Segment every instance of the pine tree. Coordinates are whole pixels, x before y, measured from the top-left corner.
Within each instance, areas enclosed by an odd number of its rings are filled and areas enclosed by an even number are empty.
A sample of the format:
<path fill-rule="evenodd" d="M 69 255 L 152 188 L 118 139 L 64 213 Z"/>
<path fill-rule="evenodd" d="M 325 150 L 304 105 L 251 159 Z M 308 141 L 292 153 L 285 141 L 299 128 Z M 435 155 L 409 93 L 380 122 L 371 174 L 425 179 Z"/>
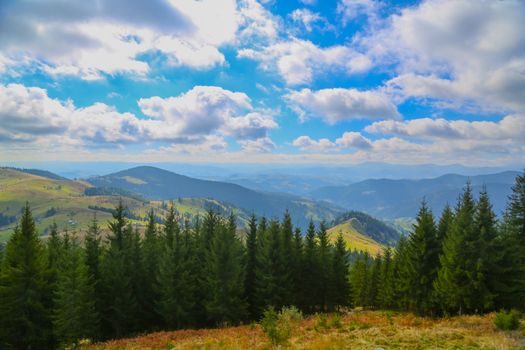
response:
<path fill-rule="evenodd" d="M 317 236 L 319 244 L 318 255 L 319 286 L 318 302 L 322 311 L 327 311 L 333 307 L 330 302 L 331 289 L 330 291 L 332 276 L 332 261 L 331 246 L 328 239 L 326 224 L 323 220 L 319 226 Z"/>
<path fill-rule="evenodd" d="M 157 275 L 159 268 L 159 257 L 161 253 L 161 242 L 157 232 L 156 218 L 152 209 L 148 214 L 148 222 L 145 230 L 142 250 L 143 282 L 141 288 L 141 292 L 143 296 L 142 305 L 142 313 L 141 320 L 147 329 L 151 329 L 159 326 L 158 322 L 159 316 L 155 309 L 155 302 L 158 298 L 156 291 Z"/>
<path fill-rule="evenodd" d="M 109 222 L 110 233 L 108 237 L 109 241 L 109 245 L 101 265 L 104 307 L 103 305 L 103 329 L 106 337 L 121 337 L 134 330 L 137 322 L 136 317 L 138 306 L 137 298 L 134 292 L 134 287 L 132 281 L 131 271 L 133 267 L 133 261 L 131 261 L 132 235 L 132 228 L 128 224 L 124 212 L 124 208 L 121 201 L 113 213 L 113 221 Z"/>
<path fill-rule="evenodd" d="M 498 273 L 497 285 L 494 286 L 498 295 L 497 306 L 503 308 L 517 308 L 525 311 L 525 172 L 517 177 L 515 183 L 512 188 L 512 192 L 509 197 L 503 221 L 500 227 L 500 238 L 498 241 L 497 251 L 502 252 L 498 261 Z"/>
<path fill-rule="evenodd" d="M 300 228 L 296 227 L 294 234 L 293 247 L 292 254 L 293 258 L 292 260 L 293 264 L 291 272 L 291 277 L 294 288 L 293 291 L 292 305 L 300 308 L 301 304 L 303 280 L 303 265 L 304 261 L 303 250 L 303 239 Z"/>
<path fill-rule="evenodd" d="M 303 269 L 303 281 L 301 299 L 304 311 L 311 313 L 314 312 L 318 304 L 319 288 L 320 290 L 319 281 L 319 273 L 320 275 L 319 267 L 318 246 L 316 240 L 316 236 L 315 227 L 312 221 L 310 221 L 306 234 L 304 246 L 303 262 L 304 260 Z"/>
<path fill-rule="evenodd" d="M 409 236 L 407 250 L 407 257 L 409 272 L 409 289 L 410 309 L 419 314 L 431 313 L 433 310 L 433 283 L 437 276 L 437 272 L 439 264 L 439 243 L 437 237 L 437 233 L 432 213 L 428 208 L 425 201 L 422 201 L 416 220 L 412 234 Z"/>
<path fill-rule="evenodd" d="M 278 221 L 271 220 L 268 229 L 264 234 L 260 236 L 260 246 L 257 258 L 256 283 L 256 296 L 259 313 L 262 313 L 269 305 L 279 309 L 286 304 L 289 299 L 289 292 L 290 271 L 286 269 L 282 250 L 281 229 Z"/>
<path fill-rule="evenodd" d="M 348 279 L 349 271 L 348 254 L 342 234 L 341 232 L 338 236 L 334 249 L 332 269 L 331 294 L 331 304 L 337 307 L 349 305 L 350 295 L 350 291 Z"/>
<path fill-rule="evenodd" d="M 409 306 L 409 298 L 408 298 L 410 287 L 409 283 L 410 279 L 410 273 L 408 257 L 408 242 L 406 236 L 401 236 L 396 246 L 393 262 L 392 273 L 393 297 L 393 307 L 399 309 L 406 310 Z"/>
<path fill-rule="evenodd" d="M 370 259 L 369 255 L 366 251 L 363 255 L 359 254 L 355 262 L 351 268 L 350 273 L 350 283 L 352 294 L 352 301 L 355 306 L 369 306 L 370 302 L 369 294 L 370 288 Z"/>
<path fill-rule="evenodd" d="M 45 253 L 45 248 L 38 236 L 28 203 L 23 209 L 21 218 L 6 246 L 0 278 L 0 347 L 8 349 L 50 349 L 51 345 L 51 322 L 48 301 L 50 297 L 51 289 L 47 278 L 48 274 L 48 264 Z"/>
<path fill-rule="evenodd" d="M 104 303 L 102 299 L 103 293 L 101 270 L 101 260 L 103 253 L 103 248 L 101 244 L 101 235 L 99 225 L 95 213 L 92 222 L 87 231 L 84 244 L 85 244 L 85 261 L 90 284 L 92 285 L 94 292 L 95 307 L 96 311 L 95 315 L 97 319 L 95 323 L 99 326 L 101 323 L 101 316 Z M 100 327 L 96 328 L 97 333 L 92 336 L 97 341 L 100 337 Z"/>
<path fill-rule="evenodd" d="M 438 241 L 440 244 L 440 253 L 442 250 L 442 245 L 449 231 L 451 226 L 454 219 L 454 214 L 452 209 L 451 208 L 447 203 L 443 211 L 438 224 L 437 231 L 437 237 Z"/>
<path fill-rule="evenodd" d="M 245 293 L 245 299 L 247 303 L 247 309 L 249 318 L 254 319 L 258 318 L 257 306 L 256 304 L 255 293 L 257 254 L 257 221 L 255 216 L 253 213 L 248 224 L 248 235 L 246 241 L 246 257 L 244 289 Z"/>
<path fill-rule="evenodd" d="M 98 322 L 99 318 L 96 311 L 94 289 L 89 277 L 88 270 L 82 250 L 76 239 L 72 239 L 67 243 L 67 247 L 62 252 L 58 271 L 57 286 L 54 295 L 54 301 L 53 320 L 54 332 L 60 344 L 66 347 L 72 345 L 76 346 L 80 340 L 85 338 L 92 339 L 98 334 Z"/>
<path fill-rule="evenodd" d="M 394 296 L 393 273 L 392 249 L 389 247 L 385 250 L 384 254 L 380 276 L 380 287 L 378 297 L 379 306 L 384 309 L 391 309 L 394 305 Z"/>
<path fill-rule="evenodd" d="M 243 286 L 244 276 L 242 262 L 244 252 L 241 243 L 236 236 L 236 226 L 232 215 L 228 223 L 217 222 L 214 228 L 214 232 L 207 261 L 207 285 L 210 291 L 209 298 L 205 301 L 206 310 L 211 321 L 216 324 L 237 324 L 246 317 L 246 304 L 243 298 Z"/>
<path fill-rule="evenodd" d="M 56 282 L 58 273 L 58 264 L 60 259 L 61 253 L 62 243 L 58 233 L 58 228 L 56 223 L 53 223 L 50 228 L 50 233 L 49 237 L 47 241 L 47 255 L 48 259 L 49 279 L 53 289 Z"/>
<path fill-rule="evenodd" d="M 373 259 L 372 265 L 370 269 L 370 274 L 368 294 L 368 305 L 372 308 L 378 308 L 379 304 L 379 292 L 381 287 L 380 282 L 381 273 L 382 269 L 382 255 L 378 254 L 375 259 Z"/>
<path fill-rule="evenodd" d="M 281 226 L 281 253 L 283 265 L 284 270 L 288 271 L 287 291 L 286 296 L 284 301 L 284 305 L 289 305 L 293 304 L 293 300 L 295 296 L 295 290 L 296 290 L 292 276 L 294 264 L 294 259 L 293 242 L 294 238 L 293 227 L 291 217 L 287 209 L 284 214 Z"/>
<path fill-rule="evenodd" d="M 472 192 L 470 182 L 468 182 L 458 204 L 455 215 L 454 221 L 446 238 L 443 244 L 443 252 L 440 258 L 441 267 L 438 272 L 438 276 L 434 285 L 441 307 L 446 312 L 460 314 L 476 310 L 473 304 L 472 296 L 475 291 L 475 282 L 477 260 L 476 255 L 475 248 L 472 244 L 476 234 L 474 222 L 474 214 L 476 205 L 472 196 Z"/>
<path fill-rule="evenodd" d="M 157 304 L 157 309 L 159 313 L 163 318 L 166 325 L 171 328 L 179 328 L 188 327 L 194 325 L 193 313 L 195 305 L 195 301 L 196 273 L 197 267 L 195 259 L 194 238 L 191 236 L 189 224 L 185 223 L 184 229 L 181 237 L 179 226 L 177 222 L 170 223 L 167 219 L 164 225 L 171 225 L 175 232 L 172 245 L 166 244 L 162 257 L 159 263 L 158 284 L 158 288 L 159 296 Z"/>

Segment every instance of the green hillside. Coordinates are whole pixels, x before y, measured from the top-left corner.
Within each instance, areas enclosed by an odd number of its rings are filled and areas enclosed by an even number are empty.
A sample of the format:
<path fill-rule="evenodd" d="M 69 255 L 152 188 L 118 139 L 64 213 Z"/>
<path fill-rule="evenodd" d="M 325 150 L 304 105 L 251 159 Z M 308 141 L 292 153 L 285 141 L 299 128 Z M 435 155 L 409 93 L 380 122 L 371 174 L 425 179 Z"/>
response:
<path fill-rule="evenodd" d="M 329 229 L 328 234 L 331 241 L 334 242 L 341 232 L 349 250 L 365 251 L 370 253 L 373 257 L 384 251 L 385 246 L 377 242 L 371 238 L 362 231 L 362 226 L 356 218 L 352 218 Z"/>
<path fill-rule="evenodd" d="M 129 212 L 133 223 L 142 225 L 147 212 L 152 208 L 160 218 L 165 216 L 168 202 L 139 200 L 128 196 L 106 195 L 85 196 L 86 189 L 93 188 L 91 184 L 82 181 L 58 180 L 40 176 L 12 169 L 1 168 L 0 173 L 0 242 L 5 241 L 10 235 L 22 208 L 26 201 L 30 202 L 36 220 L 38 232 L 45 235 L 51 223 L 56 222 L 59 229 L 82 230 L 87 228 L 96 212 L 97 218 L 103 225 L 111 216 L 111 211 L 118 203 L 121 198 L 125 206 L 129 208 Z M 179 213 L 191 217 L 203 212 L 210 207 L 224 215 L 232 210 L 237 213 L 240 227 L 244 225 L 248 218 L 248 214 L 216 200 L 210 199 L 181 198 L 174 202 L 176 208 Z"/>

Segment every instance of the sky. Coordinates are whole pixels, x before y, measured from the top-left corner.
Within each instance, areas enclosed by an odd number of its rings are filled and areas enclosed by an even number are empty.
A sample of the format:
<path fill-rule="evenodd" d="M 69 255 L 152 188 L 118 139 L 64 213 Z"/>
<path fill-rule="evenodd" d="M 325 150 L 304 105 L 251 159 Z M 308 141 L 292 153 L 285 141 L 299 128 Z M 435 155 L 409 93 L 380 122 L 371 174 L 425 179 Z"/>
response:
<path fill-rule="evenodd" d="M 524 165 L 525 161 L 525 0 L 473 1 L 275 0 L 96 0 L 10 0 L 0 1 L 0 162 L 29 161 L 100 161 L 279 164 L 354 164 L 373 162 L 403 164 L 460 164 L 472 166 Z"/>

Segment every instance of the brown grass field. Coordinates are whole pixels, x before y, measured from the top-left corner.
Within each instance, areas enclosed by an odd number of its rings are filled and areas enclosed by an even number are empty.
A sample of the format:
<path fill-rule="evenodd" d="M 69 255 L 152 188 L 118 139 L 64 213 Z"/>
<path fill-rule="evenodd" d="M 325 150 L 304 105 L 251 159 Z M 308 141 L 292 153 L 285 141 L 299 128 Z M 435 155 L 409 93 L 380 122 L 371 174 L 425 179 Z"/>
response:
<path fill-rule="evenodd" d="M 340 323 L 334 322 L 333 316 L 328 315 L 326 325 L 321 326 L 320 316 L 313 316 L 297 322 L 293 327 L 291 339 L 285 345 L 278 347 L 272 346 L 259 325 L 249 325 L 219 329 L 185 330 L 152 333 L 134 338 L 118 340 L 92 345 L 86 345 L 81 349 L 103 350 L 192 349 L 275 349 L 279 348 L 300 349 L 335 349 L 372 350 L 379 348 L 386 350 L 399 349 L 407 350 L 416 349 L 512 350 L 525 349 L 525 330 L 511 331 L 498 331 L 493 324 L 494 314 L 482 316 L 467 316 L 439 319 L 422 318 L 409 314 L 374 311 L 350 311 L 343 315 Z"/>

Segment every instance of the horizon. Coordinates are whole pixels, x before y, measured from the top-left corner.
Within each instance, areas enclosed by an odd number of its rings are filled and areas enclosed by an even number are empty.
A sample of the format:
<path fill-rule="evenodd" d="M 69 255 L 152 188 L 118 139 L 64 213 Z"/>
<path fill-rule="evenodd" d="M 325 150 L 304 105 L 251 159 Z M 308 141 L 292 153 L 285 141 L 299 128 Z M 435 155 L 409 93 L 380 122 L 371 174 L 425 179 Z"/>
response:
<path fill-rule="evenodd" d="M 479 2 L 339 0 L 329 1 L 258 1 L 254 0 L 160 1 L 131 4 L 127 11 L 116 11 L 113 2 L 102 0 L 97 8 L 89 8 L 76 1 L 52 1 L 43 6 L 25 0 L 0 4 L 0 163 L 91 161 L 146 163 L 184 163 L 269 166 L 357 166 L 364 163 L 411 165 L 437 164 L 454 166 L 522 168 L 525 160 L 525 3 L 518 1 Z"/>

